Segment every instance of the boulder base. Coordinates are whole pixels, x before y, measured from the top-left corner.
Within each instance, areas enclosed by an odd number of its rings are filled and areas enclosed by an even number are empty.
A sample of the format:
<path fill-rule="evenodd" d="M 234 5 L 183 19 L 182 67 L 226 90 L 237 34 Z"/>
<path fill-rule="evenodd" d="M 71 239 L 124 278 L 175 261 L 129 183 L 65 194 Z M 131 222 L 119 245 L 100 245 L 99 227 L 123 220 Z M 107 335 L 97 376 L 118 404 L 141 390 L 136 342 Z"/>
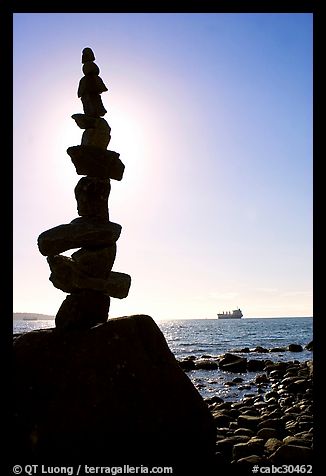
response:
<path fill-rule="evenodd" d="M 14 346 L 14 380 L 15 450 L 17 457 L 23 455 L 41 459 L 55 457 L 56 465 L 62 457 L 79 458 L 79 462 L 88 461 L 105 461 L 107 466 L 113 462 L 123 462 L 127 464 L 137 461 L 142 464 L 151 461 L 158 466 L 163 461 L 168 464 L 189 462 L 205 464 L 213 460 L 216 430 L 213 419 L 205 403 L 170 351 L 163 335 L 151 317 L 144 315 L 134 315 L 110 320 L 86 331 L 62 332 L 55 330 L 43 330 L 31 332 L 16 339 Z"/>

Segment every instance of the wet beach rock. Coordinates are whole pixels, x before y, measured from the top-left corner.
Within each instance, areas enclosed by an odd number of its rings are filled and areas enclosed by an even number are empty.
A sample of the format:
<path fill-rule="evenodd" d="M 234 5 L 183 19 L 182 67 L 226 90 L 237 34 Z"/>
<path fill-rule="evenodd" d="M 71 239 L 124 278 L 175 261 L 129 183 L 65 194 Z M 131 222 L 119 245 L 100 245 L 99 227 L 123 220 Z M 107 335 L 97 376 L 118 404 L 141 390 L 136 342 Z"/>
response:
<path fill-rule="evenodd" d="M 312 398 L 313 370 L 312 361 L 274 362 L 267 361 L 263 374 L 257 375 L 255 380 L 265 382 L 269 385 L 270 390 L 264 391 L 262 395 L 257 392 L 244 397 L 238 402 L 220 401 L 214 402 L 213 397 L 206 400 L 217 427 L 216 452 L 217 461 L 223 456 L 226 463 L 240 464 L 253 461 L 258 461 L 262 464 L 312 464 L 313 446 L 313 402 Z M 246 437 L 243 441 L 236 440 L 238 436 Z"/>

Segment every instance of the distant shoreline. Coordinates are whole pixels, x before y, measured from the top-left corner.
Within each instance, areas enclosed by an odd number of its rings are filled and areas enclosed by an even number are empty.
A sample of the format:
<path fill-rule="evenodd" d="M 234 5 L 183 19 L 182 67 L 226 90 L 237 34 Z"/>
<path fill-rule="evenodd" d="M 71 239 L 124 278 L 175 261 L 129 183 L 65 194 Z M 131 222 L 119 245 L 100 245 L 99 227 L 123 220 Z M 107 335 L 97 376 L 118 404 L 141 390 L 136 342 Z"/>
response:
<path fill-rule="evenodd" d="M 42 320 L 54 320 L 56 316 L 42 314 L 40 313 L 27 313 L 19 312 L 17 313 L 13 313 L 13 320 L 29 320 L 33 321 Z"/>
<path fill-rule="evenodd" d="M 18 312 L 13 314 L 13 320 L 29 320 L 33 321 L 50 320 L 55 320 L 55 315 L 47 315 L 39 313 L 28 313 Z M 273 316 L 269 317 L 259 316 L 252 316 L 248 317 L 243 317 L 242 320 L 253 319 L 309 319 L 313 319 L 313 316 Z M 217 317 L 209 317 L 195 318 L 176 318 L 156 319 L 159 321 L 180 320 L 218 320 Z M 109 316 L 109 318 L 115 318 L 119 316 Z"/>

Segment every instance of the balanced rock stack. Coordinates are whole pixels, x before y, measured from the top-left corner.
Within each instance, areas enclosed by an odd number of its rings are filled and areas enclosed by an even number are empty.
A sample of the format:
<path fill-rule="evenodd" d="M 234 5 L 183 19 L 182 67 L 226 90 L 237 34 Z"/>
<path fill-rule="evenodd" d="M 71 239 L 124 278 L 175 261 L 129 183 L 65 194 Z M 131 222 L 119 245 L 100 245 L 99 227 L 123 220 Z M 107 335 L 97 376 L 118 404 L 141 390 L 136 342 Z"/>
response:
<path fill-rule="evenodd" d="M 38 237 L 38 246 L 42 255 L 46 256 L 51 270 L 50 279 L 54 286 L 69 294 L 60 307 L 55 319 L 56 327 L 62 329 L 84 329 L 107 321 L 110 304 L 110 297 L 125 298 L 128 294 L 131 282 L 130 275 L 111 271 L 116 255 L 116 244 L 121 232 L 121 225 L 109 221 L 108 200 L 111 186 L 110 179 L 121 180 L 124 172 L 124 166 L 116 152 L 107 150 L 110 139 L 111 128 L 103 117 L 107 113 L 100 97 L 107 89 L 99 75 L 99 67 L 94 63 L 95 57 L 91 48 L 85 48 L 82 53 L 83 72 L 84 76 L 79 82 L 78 95 L 82 101 L 84 114 L 74 114 L 72 117 L 80 128 L 84 130 L 80 145 L 69 147 L 67 151 L 76 169 L 77 174 L 83 176 L 76 185 L 75 192 L 79 217 L 66 224 L 62 224 L 44 232 Z M 59 254 L 70 249 L 81 248 L 69 257 Z"/>

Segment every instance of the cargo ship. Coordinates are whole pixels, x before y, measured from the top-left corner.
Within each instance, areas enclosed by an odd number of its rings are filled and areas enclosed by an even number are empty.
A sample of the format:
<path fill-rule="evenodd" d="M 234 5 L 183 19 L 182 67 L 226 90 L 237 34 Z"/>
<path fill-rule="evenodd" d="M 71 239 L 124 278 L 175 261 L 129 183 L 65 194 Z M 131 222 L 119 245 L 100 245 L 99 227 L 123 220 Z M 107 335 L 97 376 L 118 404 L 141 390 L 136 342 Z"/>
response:
<path fill-rule="evenodd" d="M 242 311 L 241 311 L 239 307 L 238 309 L 231 311 L 220 313 L 217 314 L 218 319 L 239 319 L 243 317 Z"/>

